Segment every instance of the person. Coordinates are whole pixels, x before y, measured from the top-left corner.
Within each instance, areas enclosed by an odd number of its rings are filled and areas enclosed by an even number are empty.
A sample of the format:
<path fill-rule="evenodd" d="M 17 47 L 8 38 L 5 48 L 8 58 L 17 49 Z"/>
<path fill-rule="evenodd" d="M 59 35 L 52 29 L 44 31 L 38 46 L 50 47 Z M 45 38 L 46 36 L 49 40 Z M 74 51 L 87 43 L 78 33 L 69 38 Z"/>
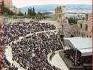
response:
<path fill-rule="evenodd" d="M 0 46 L 0 70 L 2 69 L 4 65 L 3 60 L 3 50 Z"/>

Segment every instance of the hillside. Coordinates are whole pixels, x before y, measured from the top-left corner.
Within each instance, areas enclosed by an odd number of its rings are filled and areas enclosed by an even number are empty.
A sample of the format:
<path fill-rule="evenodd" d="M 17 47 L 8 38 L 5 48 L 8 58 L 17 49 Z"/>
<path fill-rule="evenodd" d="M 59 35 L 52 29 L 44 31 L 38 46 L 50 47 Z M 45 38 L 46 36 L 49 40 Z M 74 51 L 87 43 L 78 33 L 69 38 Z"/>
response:
<path fill-rule="evenodd" d="M 34 5 L 21 8 L 20 8 L 22 12 L 27 12 L 28 8 L 34 7 L 37 13 L 38 12 L 47 12 L 54 11 L 54 9 L 58 6 L 60 5 L 54 4 L 49 4 L 47 5 Z M 69 11 L 72 12 L 83 12 L 81 11 L 86 12 L 90 12 L 88 11 L 92 10 L 92 6 L 91 5 L 79 4 L 69 4 L 65 5 L 66 7 L 66 11 L 69 12 Z"/>

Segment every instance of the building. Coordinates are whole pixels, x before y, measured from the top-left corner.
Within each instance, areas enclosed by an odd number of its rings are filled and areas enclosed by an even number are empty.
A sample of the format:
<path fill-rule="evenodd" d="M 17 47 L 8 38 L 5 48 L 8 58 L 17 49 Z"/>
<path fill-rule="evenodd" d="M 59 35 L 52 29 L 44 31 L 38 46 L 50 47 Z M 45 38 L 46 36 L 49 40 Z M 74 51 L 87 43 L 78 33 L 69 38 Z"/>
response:
<path fill-rule="evenodd" d="M 87 37 L 93 37 L 92 33 L 93 35 L 93 17 L 92 13 L 88 15 L 87 28 L 86 26 L 87 32 Z"/>
<path fill-rule="evenodd" d="M 65 47 L 66 46 L 70 49 L 65 49 L 64 53 L 65 51 L 65 54 L 71 62 L 73 64 L 75 64 L 71 66 L 73 67 L 70 67 L 70 70 L 92 70 L 92 38 L 86 38 L 78 37 L 75 37 L 71 38 L 65 38 L 65 45 L 66 43 Z"/>
<path fill-rule="evenodd" d="M 77 25 L 77 26 L 79 29 L 79 34 L 78 35 L 82 37 L 86 37 L 87 25 L 87 21 L 85 20 L 78 20 Z"/>
<path fill-rule="evenodd" d="M 55 10 L 55 17 L 58 23 L 56 23 L 60 25 L 59 29 L 61 26 L 63 30 L 62 31 L 64 32 L 64 36 L 67 37 L 92 37 L 93 28 L 92 30 L 93 27 L 92 22 L 93 24 L 92 18 L 93 20 L 93 15 L 89 13 L 70 13 L 66 12 L 65 7 L 66 6 L 58 6 Z M 69 25 L 72 24 L 68 22 L 68 19 L 69 17 L 73 17 L 77 18 L 77 24 Z"/>
<path fill-rule="evenodd" d="M 65 16 L 65 6 L 57 6 L 59 7 L 55 8 L 55 17 L 58 22 L 62 22 L 64 20 Z"/>
<path fill-rule="evenodd" d="M 93 23 L 92 25 L 93 21 L 92 22 L 93 17 L 92 14 L 88 14 L 88 19 L 86 20 L 78 20 L 77 25 L 77 26 L 79 29 L 79 35 L 83 37 L 92 37 L 92 36 L 93 28 L 92 30 L 93 26 Z"/>
<path fill-rule="evenodd" d="M 72 38 L 64 38 L 64 44 L 62 45 L 64 45 L 63 49 L 59 50 L 55 52 L 53 52 L 53 53 L 48 55 L 48 62 L 52 65 L 62 70 L 92 70 L 92 54 L 93 56 L 92 51 L 92 38 L 86 38 L 78 37 L 74 37 Z"/>
<path fill-rule="evenodd" d="M 56 20 L 60 26 L 59 28 L 61 28 L 63 32 L 65 37 L 70 37 L 71 35 L 70 31 L 71 33 L 70 29 L 71 31 L 71 29 L 70 25 L 66 16 L 65 10 L 65 6 L 58 6 L 55 10 L 55 16 Z"/>
<path fill-rule="evenodd" d="M 12 5 L 12 0 L 4 0 L 4 6 L 8 8 L 15 13 L 19 13 L 19 9 Z"/>

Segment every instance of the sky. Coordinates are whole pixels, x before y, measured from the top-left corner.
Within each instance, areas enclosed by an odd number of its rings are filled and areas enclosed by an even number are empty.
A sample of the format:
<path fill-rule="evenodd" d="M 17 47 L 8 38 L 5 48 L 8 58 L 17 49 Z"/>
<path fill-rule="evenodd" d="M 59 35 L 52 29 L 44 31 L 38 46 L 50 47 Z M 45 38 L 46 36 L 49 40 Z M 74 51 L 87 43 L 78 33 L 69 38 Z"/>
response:
<path fill-rule="evenodd" d="M 19 8 L 27 6 L 35 5 L 39 5 L 52 4 L 64 4 L 62 5 L 67 4 L 91 4 L 92 2 L 92 0 L 12 0 L 14 6 L 18 7 Z"/>

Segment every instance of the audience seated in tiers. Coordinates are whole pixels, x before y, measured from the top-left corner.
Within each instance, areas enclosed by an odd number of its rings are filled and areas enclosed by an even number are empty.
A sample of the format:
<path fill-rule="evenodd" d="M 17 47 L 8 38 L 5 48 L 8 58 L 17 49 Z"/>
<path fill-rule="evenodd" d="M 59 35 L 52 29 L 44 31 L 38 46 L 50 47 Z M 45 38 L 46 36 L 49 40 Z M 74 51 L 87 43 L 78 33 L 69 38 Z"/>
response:
<path fill-rule="evenodd" d="M 12 42 L 12 46 L 11 46 L 13 51 L 12 52 L 13 56 L 13 60 L 17 61 L 21 66 L 27 70 L 61 70 L 55 67 L 50 65 L 47 60 L 47 54 L 49 54 L 49 53 L 63 48 L 62 42 L 61 41 L 59 37 L 54 32 L 50 32 L 49 30 L 55 30 L 56 28 L 55 26 L 47 23 L 45 23 L 33 22 L 33 21 L 28 23 L 24 22 L 17 22 L 13 24 L 4 24 L 3 29 L 4 32 L 1 38 L 1 41 L 4 42 L 0 45 L 6 45 L 10 43 L 11 42 Z M 16 67 L 12 65 L 12 67 L 7 61 L 3 62 L 5 63 L 5 66 L 6 70 L 18 70 L 18 68 L 16 68 Z M 25 37 L 28 34 L 31 33 L 32 35 L 32 36 L 22 39 L 21 41 L 15 44 L 14 42 L 13 44 L 13 41 L 18 39 L 21 36 Z M 43 31 L 47 31 L 49 32 L 41 32 Z M 36 32 L 40 32 L 41 33 L 36 33 Z"/>
<path fill-rule="evenodd" d="M 13 56 L 13 60 L 15 60 L 24 68 L 28 70 L 60 70 L 50 65 L 47 60 L 47 55 L 51 52 L 62 49 L 63 48 L 62 46 L 62 42 L 60 38 L 58 38 L 58 34 L 57 36 L 54 32 L 49 32 L 48 34 L 43 32 L 44 33 L 40 33 L 34 34 L 31 36 L 21 40 L 21 41 L 15 44 L 13 42 L 12 48 L 13 52 L 12 50 Z"/>
<path fill-rule="evenodd" d="M 53 25 L 46 23 L 41 23 L 32 21 L 28 23 L 24 22 L 16 22 L 12 24 L 4 24 L 3 28 L 4 34 L 2 36 L 1 38 L 0 36 L 1 40 L 0 41 L 2 41 L 2 44 L 0 45 L 4 45 L 7 44 L 12 41 L 16 39 L 18 39 L 19 36 L 24 36 L 30 33 L 38 32 L 41 31 L 54 30 L 56 27 Z"/>

